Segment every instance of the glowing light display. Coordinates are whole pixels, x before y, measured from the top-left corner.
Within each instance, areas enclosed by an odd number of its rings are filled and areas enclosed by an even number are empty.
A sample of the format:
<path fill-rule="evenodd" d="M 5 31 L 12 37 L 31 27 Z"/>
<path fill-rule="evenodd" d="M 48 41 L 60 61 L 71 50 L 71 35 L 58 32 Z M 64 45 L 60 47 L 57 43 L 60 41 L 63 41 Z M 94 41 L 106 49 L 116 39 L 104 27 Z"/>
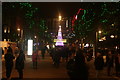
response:
<path fill-rule="evenodd" d="M 66 43 L 68 41 L 65 39 L 54 39 L 54 42 L 61 42 Z"/>
<path fill-rule="evenodd" d="M 33 51 L 33 40 L 28 40 L 28 48 L 27 53 L 28 55 L 32 55 Z"/>
<path fill-rule="evenodd" d="M 64 46 L 63 42 L 62 41 L 62 37 L 61 26 L 59 26 L 58 35 L 57 39 L 58 39 L 55 45 L 58 46 Z"/>

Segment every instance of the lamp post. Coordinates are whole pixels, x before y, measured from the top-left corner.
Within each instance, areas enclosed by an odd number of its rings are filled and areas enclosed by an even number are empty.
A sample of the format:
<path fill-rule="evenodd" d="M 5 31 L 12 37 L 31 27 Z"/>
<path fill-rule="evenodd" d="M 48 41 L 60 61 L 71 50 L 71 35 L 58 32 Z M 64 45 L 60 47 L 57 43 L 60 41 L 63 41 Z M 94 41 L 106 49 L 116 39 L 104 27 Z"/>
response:
<path fill-rule="evenodd" d="M 18 36 L 20 36 L 20 28 L 17 29 L 18 33 Z"/>
<path fill-rule="evenodd" d="M 18 36 L 20 36 L 19 42 L 17 43 L 21 43 L 19 45 L 21 46 L 22 50 L 24 49 L 23 46 L 24 48 L 23 43 L 23 30 L 19 28 L 17 29 L 18 33 L 19 31 Z"/>
<path fill-rule="evenodd" d="M 95 34 L 95 42 L 93 46 L 93 56 L 95 59 L 95 54 L 97 50 L 98 38 L 98 34 L 101 34 L 103 32 L 100 30 L 98 31 L 96 31 Z"/>

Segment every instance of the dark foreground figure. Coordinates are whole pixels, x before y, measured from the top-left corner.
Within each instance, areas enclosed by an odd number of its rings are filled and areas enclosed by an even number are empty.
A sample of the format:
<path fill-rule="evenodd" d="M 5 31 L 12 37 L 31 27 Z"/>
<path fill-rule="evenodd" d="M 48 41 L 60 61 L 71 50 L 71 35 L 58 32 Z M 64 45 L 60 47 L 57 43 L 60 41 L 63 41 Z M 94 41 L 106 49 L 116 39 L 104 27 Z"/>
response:
<path fill-rule="evenodd" d="M 72 59 L 68 61 L 67 66 L 68 74 L 71 80 L 88 80 L 88 69 L 85 63 L 85 60 L 84 55 L 83 55 L 81 50 L 78 50 L 76 53 L 76 54 L 75 58 Z"/>
<path fill-rule="evenodd" d="M 4 59 L 5 57 L 5 62 L 6 72 L 6 76 L 8 80 L 10 78 L 13 66 L 13 59 L 15 59 L 14 55 L 13 57 L 12 49 L 10 48 L 8 48 L 7 53 L 6 52 Z"/>
<path fill-rule="evenodd" d="M 20 50 L 20 52 L 16 60 L 15 67 L 17 70 L 19 74 L 19 79 L 23 79 L 23 74 L 24 64 L 25 56 L 22 50 Z"/>

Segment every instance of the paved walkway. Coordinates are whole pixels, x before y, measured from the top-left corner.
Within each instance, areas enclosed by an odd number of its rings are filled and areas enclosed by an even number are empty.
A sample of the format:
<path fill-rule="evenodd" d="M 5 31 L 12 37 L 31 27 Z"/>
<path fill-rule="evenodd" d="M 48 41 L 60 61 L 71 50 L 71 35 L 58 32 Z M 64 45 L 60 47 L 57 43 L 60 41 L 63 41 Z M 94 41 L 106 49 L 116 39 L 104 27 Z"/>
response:
<path fill-rule="evenodd" d="M 46 54 L 45 57 L 44 61 L 43 59 L 40 59 L 39 63 L 38 64 L 38 69 L 33 69 L 32 66 L 32 62 L 31 58 L 30 58 L 26 56 L 25 66 L 24 73 L 24 78 L 28 79 L 33 78 L 48 78 L 46 79 L 55 78 L 59 79 L 62 78 L 66 78 L 64 79 L 68 78 L 67 79 L 69 78 L 67 74 L 66 67 L 65 69 L 66 63 L 64 62 L 61 63 L 59 68 L 55 68 L 52 63 L 52 59 L 50 58 L 48 54 Z M 89 68 L 89 76 L 90 80 L 96 80 L 96 73 L 93 63 L 95 61 L 91 60 L 93 61 L 87 62 L 87 64 Z M 117 79 L 116 80 L 120 79 L 120 78 L 116 77 L 115 76 L 115 75 L 108 77 L 106 73 L 106 68 L 104 68 L 104 69 L 100 75 L 100 80 L 113 80 Z M 18 74 L 14 66 L 11 76 L 13 78 L 18 77 Z M 5 70 L 4 61 L 3 59 L 2 70 L 2 77 L 5 78 Z M 113 73 L 115 73 L 114 70 Z"/>

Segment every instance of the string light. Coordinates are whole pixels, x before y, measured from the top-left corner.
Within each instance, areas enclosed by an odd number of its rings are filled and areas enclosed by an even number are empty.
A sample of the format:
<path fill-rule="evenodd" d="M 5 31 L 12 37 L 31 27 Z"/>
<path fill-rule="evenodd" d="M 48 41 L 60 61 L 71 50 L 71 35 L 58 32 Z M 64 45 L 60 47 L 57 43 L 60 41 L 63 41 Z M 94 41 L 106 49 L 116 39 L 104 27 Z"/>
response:
<path fill-rule="evenodd" d="M 117 6 L 111 10 L 110 5 L 111 7 L 111 3 L 109 6 L 107 3 L 103 3 L 103 5 L 102 5 L 100 10 L 102 11 L 100 13 L 99 11 L 99 16 L 97 12 L 97 15 L 95 11 L 96 10 L 90 9 L 88 9 L 84 10 L 83 14 L 81 15 L 82 14 L 77 15 L 78 17 L 74 24 L 74 26 L 73 26 L 76 33 L 81 34 L 78 36 L 83 36 L 83 37 L 88 34 L 88 33 L 94 29 L 93 24 L 95 23 L 93 22 L 97 20 L 95 19 L 100 19 L 96 22 L 99 22 L 104 25 L 102 27 L 104 28 L 102 29 L 106 29 L 105 23 L 107 23 L 111 20 L 109 19 L 110 17 L 108 16 L 112 16 L 112 15 L 120 13 L 119 10 L 119 3 L 114 4 L 112 4 Z M 106 32 L 102 32 L 106 35 L 108 33 Z M 97 5 L 94 4 L 93 6 L 95 7 Z M 104 30 L 102 30 L 104 31 L 106 30 Z"/>

